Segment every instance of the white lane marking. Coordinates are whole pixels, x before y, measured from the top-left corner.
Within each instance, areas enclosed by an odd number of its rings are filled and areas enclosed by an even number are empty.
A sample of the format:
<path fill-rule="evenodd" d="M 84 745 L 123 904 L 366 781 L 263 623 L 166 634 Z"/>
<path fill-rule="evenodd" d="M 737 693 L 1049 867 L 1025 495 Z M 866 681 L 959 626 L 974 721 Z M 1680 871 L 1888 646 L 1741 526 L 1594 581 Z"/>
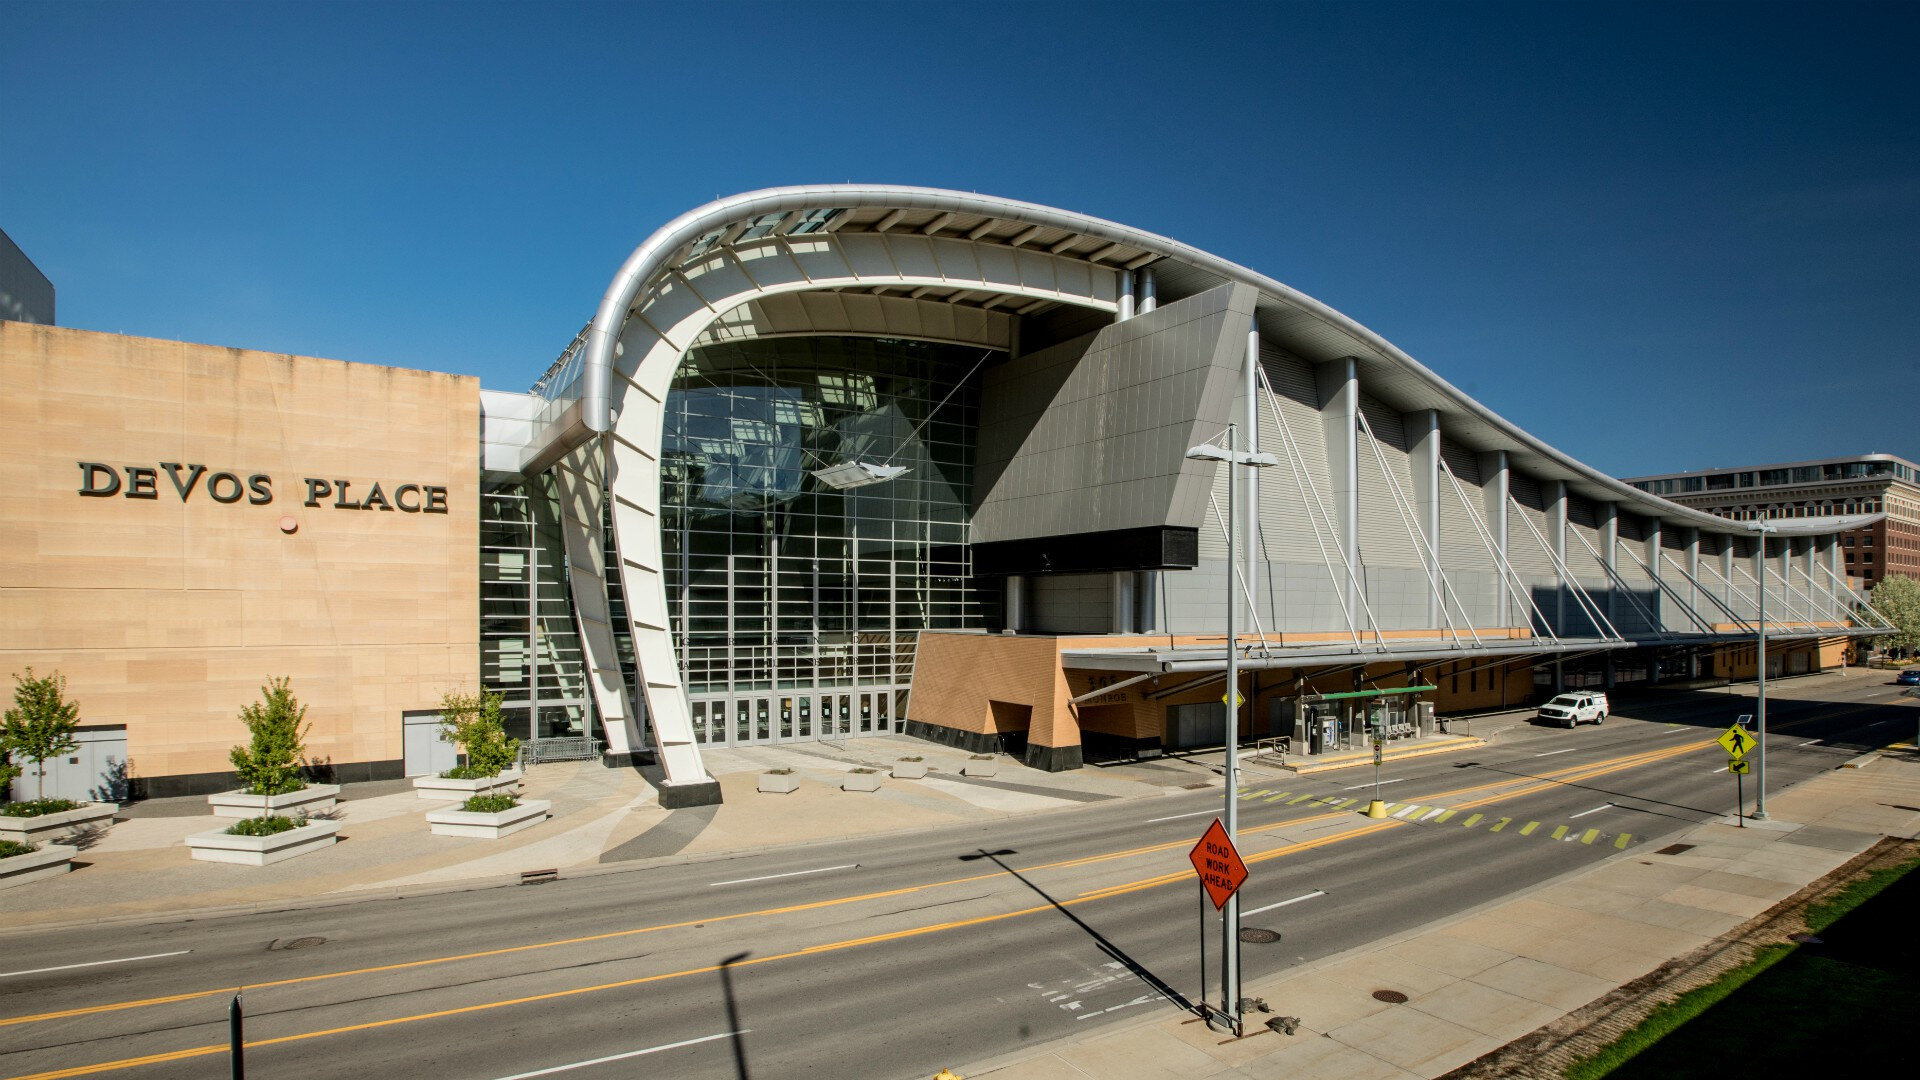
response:
<path fill-rule="evenodd" d="M 1421 808 L 1416 805 L 1409 804 L 1397 811 L 1391 816 L 1395 818 L 1403 818 L 1408 815 Z"/>
<path fill-rule="evenodd" d="M 743 1029 L 692 1039 L 578 1062 L 499 1078 L 499 1080 L 524 1080 L 632 1058 L 669 1050 L 733 1037 L 750 1033 L 750 1029 Z"/>
<path fill-rule="evenodd" d="M 1210 814 L 1218 815 L 1222 812 L 1216 808 L 1190 813 L 1149 819 L 1144 823 L 1153 823 L 1171 820 L 1175 820 Z"/>
<path fill-rule="evenodd" d="M 1542 756 L 1552 756 L 1574 751 L 1582 748 L 1568 748 L 1564 749 L 1537 754 L 1533 756 L 1539 757 Z"/>
<path fill-rule="evenodd" d="M 843 865 L 770 875 L 710 883 L 709 887 L 764 881 L 846 869 L 857 868 L 860 864 L 847 864 Z"/>
<path fill-rule="evenodd" d="M 1572 815 L 1569 820 L 1576 819 L 1611 808 L 1613 808 L 1611 803 Z"/>
<path fill-rule="evenodd" d="M 1076 1021 L 1091 1019 L 1126 1008 L 1148 1003 L 1157 999 L 1159 995 L 1147 994 L 1126 1002 L 1106 1008 L 1097 1012 L 1085 1013 L 1075 1016 Z"/>
<path fill-rule="evenodd" d="M 1654 733 L 1657 734 L 1673 734 L 1683 732 L 1691 729 L 1684 727 L 1671 725 L 1664 731 Z"/>
<path fill-rule="evenodd" d="M 1728 771 L 1726 766 L 1723 766 L 1712 771 L 1715 774 L 1724 772 Z"/>
<path fill-rule="evenodd" d="M 1437 807 L 1422 815 L 1416 820 L 1424 822 L 1431 819 L 1444 812 L 1446 808 L 1441 807 Z"/>
<path fill-rule="evenodd" d="M 1240 913 L 1244 917 L 1261 913 L 1307 900 L 1326 895 L 1325 891 L 1316 891 L 1262 907 Z"/>
<path fill-rule="evenodd" d="M 0 978 L 37 974 L 123 963 L 182 955 L 187 954 L 193 950 L 180 950 L 178 951 L 58 966 L 1 973 Z"/>
<path fill-rule="evenodd" d="M 1341 790 L 1346 791 L 1372 787 L 1376 785 L 1370 782 L 1343 788 Z M 1379 781 L 1380 785 L 1404 782 L 1405 778 L 1398 778 Z"/>

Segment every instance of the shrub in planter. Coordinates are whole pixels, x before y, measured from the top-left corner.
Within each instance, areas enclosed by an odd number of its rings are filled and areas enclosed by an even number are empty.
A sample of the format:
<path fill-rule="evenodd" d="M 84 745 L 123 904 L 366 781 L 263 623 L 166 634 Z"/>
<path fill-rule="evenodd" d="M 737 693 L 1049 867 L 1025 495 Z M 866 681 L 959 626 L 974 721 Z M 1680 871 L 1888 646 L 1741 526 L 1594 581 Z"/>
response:
<path fill-rule="evenodd" d="M 764 771 L 759 777 L 757 791 L 764 793 L 790 793 L 797 790 L 798 782 L 792 768 L 781 768 Z"/>
<path fill-rule="evenodd" d="M 45 841 L 50 842 L 73 834 L 95 832 L 109 826 L 118 808 L 116 803 L 90 803 L 59 799 L 39 799 L 20 803 L 0 803 L 0 840 L 29 845 Z"/>
<path fill-rule="evenodd" d="M 843 791 L 878 791 L 881 780 L 877 770 L 865 767 L 858 767 L 851 770 L 841 785 Z"/>
<path fill-rule="evenodd" d="M 225 834 L 254 837 L 275 835 L 301 827 L 307 823 L 305 818 L 296 819 L 280 815 L 265 815 L 238 821 L 224 830 Z"/>
<path fill-rule="evenodd" d="M 262 701 L 245 706 L 239 717 L 252 735 L 248 746 L 235 746 L 230 752 L 230 758 L 248 794 L 262 796 L 287 795 L 306 786 L 302 774 L 305 758 L 304 740 L 311 727 L 303 724 L 306 708 L 291 694 L 289 678 L 274 678 L 261 688 Z"/>
<path fill-rule="evenodd" d="M 892 766 L 891 775 L 898 779 L 921 779 L 927 776 L 928 768 L 922 756 L 916 755 L 902 757 Z"/>
<path fill-rule="evenodd" d="M 498 839 L 540 824 L 550 816 L 551 804 L 548 800 L 521 800 L 509 794 L 480 794 L 467 799 L 460 808 L 431 811 L 426 816 L 432 833 L 440 835 Z"/>
<path fill-rule="evenodd" d="M 39 844 L 0 839 L 0 889 L 10 888 L 44 878 L 62 875 L 72 870 L 71 860 L 78 851 L 75 847 L 52 843 Z"/>
<path fill-rule="evenodd" d="M 501 712 L 502 694 L 486 691 L 477 694 L 449 691 L 443 695 L 440 723 L 440 738 L 457 746 L 465 760 L 457 767 L 441 775 L 451 779 L 477 779 L 497 776 L 516 762 L 520 742 L 505 735 Z"/>
<path fill-rule="evenodd" d="M 0 803 L 0 816 L 27 818 L 42 817 L 78 809 L 88 804 L 62 799 L 40 799 L 23 802 Z"/>
<path fill-rule="evenodd" d="M 261 700 L 244 707 L 239 717 L 251 733 L 248 745 L 232 747 L 229 757 L 243 786 L 235 791 L 214 794 L 207 798 L 217 816 L 233 818 L 284 816 L 288 812 L 307 814 L 332 808 L 339 791 L 338 785 L 308 784 L 304 777 L 307 762 L 304 741 L 311 727 L 303 721 L 306 709 L 291 692 L 289 678 L 271 678 L 261 689 Z"/>
<path fill-rule="evenodd" d="M 256 866 L 270 865 L 332 846 L 338 840 L 339 821 L 268 813 L 236 821 L 224 829 L 190 834 L 185 841 L 194 860 Z"/>
<path fill-rule="evenodd" d="M 30 666 L 24 676 L 15 672 L 14 707 L 7 709 L 0 727 L 0 749 L 9 758 L 17 757 L 33 764 L 36 778 L 36 800 L 44 796 L 45 760 L 76 750 L 78 744 L 74 737 L 79 717 L 78 704 L 66 699 L 66 679 L 57 671 L 48 676 L 36 676 Z M 8 765 L 0 781 L 8 781 L 20 770 Z"/>

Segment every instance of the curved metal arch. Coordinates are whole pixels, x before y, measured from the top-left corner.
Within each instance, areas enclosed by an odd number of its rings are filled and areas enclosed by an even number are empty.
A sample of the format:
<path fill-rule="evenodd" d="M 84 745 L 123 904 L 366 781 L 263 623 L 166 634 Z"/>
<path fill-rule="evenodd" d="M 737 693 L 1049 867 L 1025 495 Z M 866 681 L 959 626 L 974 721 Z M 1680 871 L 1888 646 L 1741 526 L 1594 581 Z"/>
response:
<path fill-rule="evenodd" d="M 683 246 L 708 233 L 762 215 L 824 208 L 925 210 L 978 215 L 1033 226 L 1057 228 L 1138 249 L 1257 289 L 1264 295 L 1297 308 L 1362 342 L 1381 359 L 1420 379 L 1459 410 L 1509 439 L 1511 446 L 1482 448 L 1526 452 L 1552 462 L 1640 513 L 1719 533 L 1746 532 L 1738 523 L 1659 498 L 1589 466 L 1556 449 L 1498 415 L 1365 326 L 1328 305 L 1263 274 L 1170 238 L 1093 216 L 1022 201 L 945 189 L 894 185 L 805 185 L 763 189 L 724 198 L 686 212 L 660 228 L 630 254 L 610 283 L 587 330 L 583 407 L 583 421 L 596 432 L 611 431 L 615 348 L 633 305 L 653 282 L 673 269 L 668 260 Z M 1810 525 L 1779 527 L 1777 535 L 1815 535 L 1856 526 L 1808 519 Z"/>

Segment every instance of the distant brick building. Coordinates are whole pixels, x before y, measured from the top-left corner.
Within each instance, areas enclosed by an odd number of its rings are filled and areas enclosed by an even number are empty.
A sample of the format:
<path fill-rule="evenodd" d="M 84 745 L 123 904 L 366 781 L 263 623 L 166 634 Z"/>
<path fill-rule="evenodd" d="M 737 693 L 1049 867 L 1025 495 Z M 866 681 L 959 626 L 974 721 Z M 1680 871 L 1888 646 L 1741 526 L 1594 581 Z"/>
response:
<path fill-rule="evenodd" d="M 1886 517 L 1875 524 L 1840 534 L 1846 571 L 1867 588 L 1893 574 L 1920 578 L 1920 466 L 1890 454 L 1868 454 L 1775 465 L 1661 474 L 1628 479 L 1628 484 L 1683 505 L 1741 521 L 1884 512 Z"/>

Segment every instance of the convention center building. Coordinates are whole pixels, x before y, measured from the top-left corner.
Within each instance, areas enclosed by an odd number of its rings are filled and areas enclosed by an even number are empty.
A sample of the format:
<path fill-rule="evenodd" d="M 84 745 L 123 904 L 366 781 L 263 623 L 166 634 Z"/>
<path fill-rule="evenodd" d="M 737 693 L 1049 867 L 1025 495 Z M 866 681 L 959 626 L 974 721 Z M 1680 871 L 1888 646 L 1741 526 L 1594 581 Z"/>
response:
<path fill-rule="evenodd" d="M 1243 739 L 1287 738 L 1298 755 L 1355 747 L 1373 723 L 1402 736 L 1448 714 L 1525 704 L 1565 687 L 1703 683 L 1753 676 L 1762 603 L 1773 674 L 1840 665 L 1855 639 L 1887 626 L 1848 585 L 1837 535 L 1874 523 L 1875 514 L 1737 521 L 1686 507 L 1597 472 L 1515 427 L 1353 319 L 1258 272 L 1150 232 L 1068 211 L 968 193 L 912 187 L 822 186 L 763 190 L 704 205 L 663 226 L 625 259 L 585 327 L 523 394 L 483 390 L 473 377 L 66 329 L 27 321 L 0 321 L 0 373 L 9 421 L 1 432 L 0 671 L 61 671 L 88 727 L 80 786 L 158 796 L 227 785 L 240 708 L 281 675 L 309 707 L 311 755 L 341 780 L 403 776 L 445 767 L 432 724 L 443 693 L 482 687 L 502 692 L 513 732 L 535 746 L 645 769 L 669 807 L 719 799 L 701 756 L 708 748 L 902 733 L 1053 769 L 1223 741 L 1229 722 Z M 1240 676 L 1234 717 L 1224 683 L 1230 642 Z"/>

